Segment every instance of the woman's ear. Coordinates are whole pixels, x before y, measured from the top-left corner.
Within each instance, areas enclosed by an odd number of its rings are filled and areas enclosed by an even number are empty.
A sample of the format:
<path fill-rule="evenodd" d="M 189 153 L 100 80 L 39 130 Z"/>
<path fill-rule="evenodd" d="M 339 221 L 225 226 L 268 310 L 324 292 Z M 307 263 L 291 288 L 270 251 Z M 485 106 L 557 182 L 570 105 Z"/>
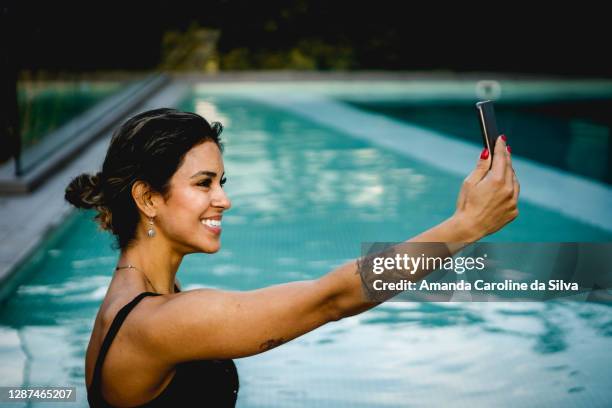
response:
<path fill-rule="evenodd" d="M 157 200 L 156 193 L 152 191 L 148 184 L 142 181 L 136 181 L 132 186 L 131 193 L 134 200 L 139 209 L 149 218 L 155 217 L 157 214 L 157 206 L 156 204 Z"/>

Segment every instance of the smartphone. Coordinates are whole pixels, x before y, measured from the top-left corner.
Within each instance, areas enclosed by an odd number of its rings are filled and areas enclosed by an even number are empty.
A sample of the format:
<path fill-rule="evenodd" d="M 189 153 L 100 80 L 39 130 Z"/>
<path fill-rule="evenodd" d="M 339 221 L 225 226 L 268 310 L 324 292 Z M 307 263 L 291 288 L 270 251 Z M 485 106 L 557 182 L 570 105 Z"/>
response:
<path fill-rule="evenodd" d="M 496 120 L 493 102 L 489 100 L 476 103 L 476 108 L 478 113 L 484 147 L 488 149 L 491 157 L 493 157 L 495 144 L 496 140 L 499 135 Z"/>

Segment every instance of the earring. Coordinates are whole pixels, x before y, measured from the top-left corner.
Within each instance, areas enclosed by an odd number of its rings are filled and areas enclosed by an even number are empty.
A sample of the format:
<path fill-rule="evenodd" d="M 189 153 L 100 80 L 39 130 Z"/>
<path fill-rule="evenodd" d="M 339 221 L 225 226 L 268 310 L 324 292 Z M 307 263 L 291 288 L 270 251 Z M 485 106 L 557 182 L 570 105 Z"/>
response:
<path fill-rule="evenodd" d="M 154 225 L 153 218 L 152 216 L 149 220 L 149 223 L 150 225 L 148 230 L 147 233 L 149 237 L 154 237 L 155 235 L 155 230 L 153 228 L 153 223 Z"/>

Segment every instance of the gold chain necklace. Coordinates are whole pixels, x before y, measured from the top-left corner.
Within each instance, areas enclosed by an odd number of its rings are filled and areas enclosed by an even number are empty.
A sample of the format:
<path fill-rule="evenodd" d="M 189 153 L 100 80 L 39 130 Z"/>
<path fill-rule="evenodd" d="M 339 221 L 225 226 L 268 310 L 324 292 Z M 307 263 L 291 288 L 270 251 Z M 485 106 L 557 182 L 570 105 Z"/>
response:
<path fill-rule="evenodd" d="M 150 285 L 157 294 L 158 292 L 152 283 L 144 272 L 130 264 L 127 265 L 123 266 L 119 266 L 114 270 L 127 269 L 134 269 L 142 273 L 145 278 Z"/>

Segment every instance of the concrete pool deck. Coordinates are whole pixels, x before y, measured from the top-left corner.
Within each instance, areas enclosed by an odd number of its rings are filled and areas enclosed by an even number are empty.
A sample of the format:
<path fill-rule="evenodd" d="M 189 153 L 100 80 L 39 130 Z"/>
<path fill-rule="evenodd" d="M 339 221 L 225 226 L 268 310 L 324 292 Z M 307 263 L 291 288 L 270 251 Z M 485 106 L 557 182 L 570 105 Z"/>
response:
<path fill-rule="evenodd" d="M 178 75 L 167 85 L 121 120 L 141 111 L 162 106 L 175 106 L 190 88 L 203 95 L 231 95 L 250 98 L 307 118 L 321 124 L 417 159 L 426 161 L 432 145 L 438 146 L 435 150 L 445 155 L 441 161 L 439 157 L 431 164 L 455 174 L 468 174 L 480 148 L 433 131 L 357 110 L 334 101 L 330 96 L 341 94 L 368 100 L 395 98 L 411 98 L 418 100 L 429 97 L 473 98 L 475 81 L 484 75 L 443 76 L 420 74 L 396 74 L 374 73 L 365 74 L 329 73 L 302 74 L 288 73 L 241 73 L 216 75 Z M 73 209 L 63 199 L 64 189 L 73 177 L 83 172 L 93 172 L 98 170 L 105 155 L 112 131 L 107 131 L 103 136 L 93 141 L 75 160 L 59 171 L 33 192 L 24 196 L 0 196 L 0 301 L 18 285 L 18 279 L 13 273 L 54 228 L 61 224 Z M 522 184 L 522 197 L 536 204 L 549 208 L 612 232 L 612 189 L 608 186 L 515 157 L 515 162 Z M 577 81 L 545 80 L 539 78 L 503 79 L 505 91 L 517 98 L 526 95 L 553 98 L 560 96 L 579 99 L 585 88 L 592 94 L 602 96 L 612 94 L 612 81 L 598 80 Z M 362 87 L 367 81 L 380 81 L 365 92 Z M 531 84 L 527 90 L 520 91 L 518 85 Z M 384 138 L 379 137 L 381 127 L 386 129 Z M 357 129 L 350 125 L 357 120 L 361 127 Z M 572 203 L 560 198 L 574 197 Z M 406 143 L 405 135 L 410 135 L 410 144 Z M 557 85 L 562 82 L 566 85 L 561 88 Z"/>

